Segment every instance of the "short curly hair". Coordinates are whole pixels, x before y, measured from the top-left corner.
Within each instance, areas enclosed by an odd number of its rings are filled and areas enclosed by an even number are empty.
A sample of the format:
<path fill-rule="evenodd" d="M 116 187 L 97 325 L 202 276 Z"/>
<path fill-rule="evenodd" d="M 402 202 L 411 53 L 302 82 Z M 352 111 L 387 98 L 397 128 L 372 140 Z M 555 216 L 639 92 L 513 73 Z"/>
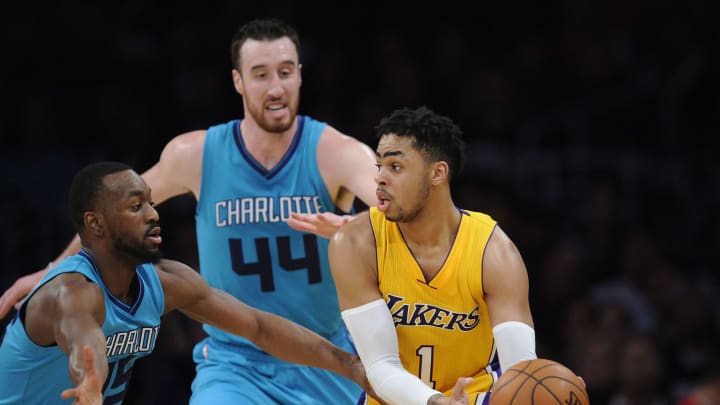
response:
<path fill-rule="evenodd" d="M 465 164 L 466 145 L 463 139 L 463 132 L 450 118 L 436 113 L 423 105 L 416 109 L 403 108 L 394 111 L 389 115 L 381 119 L 380 123 L 374 128 L 378 139 L 387 134 L 413 138 L 413 145 L 430 161 L 446 161 L 449 168 L 449 178 L 451 179 L 462 172 Z"/>
<path fill-rule="evenodd" d="M 87 166 L 80 170 L 74 177 L 70 187 L 69 196 L 69 204 L 71 219 L 78 233 L 84 229 L 84 224 L 83 217 L 85 212 L 97 209 L 97 204 L 105 190 L 103 180 L 108 175 L 127 170 L 132 170 L 131 166 L 118 162 L 98 162 Z"/>

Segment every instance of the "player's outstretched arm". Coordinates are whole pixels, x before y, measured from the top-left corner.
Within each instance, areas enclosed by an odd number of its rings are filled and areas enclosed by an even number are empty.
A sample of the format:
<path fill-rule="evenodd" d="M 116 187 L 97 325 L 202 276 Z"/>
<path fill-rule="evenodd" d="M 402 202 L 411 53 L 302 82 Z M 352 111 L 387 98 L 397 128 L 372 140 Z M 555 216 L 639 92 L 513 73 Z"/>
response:
<path fill-rule="evenodd" d="M 356 197 L 368 207 L 377 204 L 375 177 L 377 172 L 375 154 L 367 145 L 354 138 L 341 133 L 328 125 L 324 131 L 318 146 L 317 158 L 321 175 L 330 192 L 333 197 L 336 207 L 342 211 L 351 212 Z M 338 215 L 328 212 L 314 214 L 310 213 L 293 213 L 287 222 L 290 227 L 301 232 L 308 232 L 329 239 L 339 227 L 351 220 L 354 216 L 346 215 Z"/>
<path fill-rule="evenodd" d="M 105 318 L 105 305 L 103 292 L 97 284 L 90 282 L 80 273 L 65 273 L 59 275 L 42 286 L 38 290 L 26 304 L 25 327 L 28 337 L 38 345 L 47 346 L 55 344 L 68 356 L 68 368 L 71 381 L 76 386 L 56 394 L 67 399 L 75 397 L 80 404 L 102 404 L 102 386 L 108 374 L 108 365 L 105 353 L 106 342 L 101 326 Z"/>
<path fill-rule="evenodd" d="M 196 321 L 212 325 L 234 334 L 245 337 L 273 356 L 289 362 L 326 369 L 354 381 L 365 389 L 370 389 L 362 364 L 357 356 L 341 349 L 319 335 L 300 325 L 271 313 L 259 310 L 245 304 L 223 291 L 210 287 L 202 277 L 193 269 L 179 262 L 168 260 L 164 260 L 156 265 L 166 297 L 166 312 L 177 309 Z"/>
<path fill-rule="evenodd" d="M 68 365 L 71 380 L 76 386 L 65 391 L 61 394 L 64 399 L 75 397 L 78 404 L 102 404 L 102 386 L 108 374 L 108 365 L 105 353 L 105 337 L 102 331 L 101 326 L 105 316 L 105 305 L 102 291 L 98 285 L 87 282 L 81 274 L 65 274 L 60 276 L 67 280 L 57 288 L 54 310 L 56 320 L 53 324 L 53 334 L 55 342 L 69 357 Z"/>
<path fill-rule="evenodd" d="M 81 350 L 82 355 L 77 357 L 82 357 L 80 362 L 83 364 L 82 373 L 83 377 L 75 387 L 66 389 L 61 394 L 61 398 L 66 400 L 70 399 L 74 399 L 73 404 L 82 405 L 101 405 L 103 400 L 102 390 L 104 379 L 99 375 L 95 366 L 94 352 L 89 345 L 84 345 Z"/>
<path fill-rule="evenodd" d="M 321 237 L 329 239 L 336 232 L 339 227 L 353 219 L 352 215 L 339 215 L 327 212 L 317 214 L 311 214 L 291 213 L 290 217 L 287 222 L 290 227 L 298 231 L 311 233 Z"/>
<path fill-rule="evenodd" d="M 28 275 L 18 278 L 10 288 L 3 292 L 2 296 L 0 296 L 0 319 L 5 317 L 10 311 L 14 307 L 18 309 L 23 300 L 32 289 L 42 278 L 49 269 L 45 268 Z"/>

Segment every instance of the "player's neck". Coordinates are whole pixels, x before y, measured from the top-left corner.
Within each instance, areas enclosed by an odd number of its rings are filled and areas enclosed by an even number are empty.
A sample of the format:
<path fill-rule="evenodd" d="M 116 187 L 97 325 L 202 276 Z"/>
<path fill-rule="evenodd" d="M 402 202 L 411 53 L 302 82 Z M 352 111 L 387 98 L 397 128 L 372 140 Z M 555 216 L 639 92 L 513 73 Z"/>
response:
<path fill-rule="evenodd" d="M 269 132 L 262 128 L 253 120 L 247 119 L 243 119 L 240 125 L 241 136 L 246 149 L 254 159 L 263 165 L 266 169 L 270 169 L 276 165 L 283 157 L 292 143 L 293 137 L 297 129 L 297 118 L 289 129 L 281 133 L 275 132 Z"/>
<path fill-rule="evenodd" d="M 133 282 L 136 276 L 136 266 L 119 257 L 109 254 L 104 254 L 96 250 L 85 247 L 85 249 L 92 259 L 107 289 L 117 298 L 127 303 L 133 302 L 135 297 L 135 293 L 133 289 Z"/>
<path fill-rule="evenodd" d="M 451 244 L 455 237 L 461 218 L 461 214 L 450 197 L 436 203 L 431 203 L 426 205 L 416 218 L 409 222 L 397 223 L 406 241 L 410 244 L 418 246 L 442 246 Z"/>

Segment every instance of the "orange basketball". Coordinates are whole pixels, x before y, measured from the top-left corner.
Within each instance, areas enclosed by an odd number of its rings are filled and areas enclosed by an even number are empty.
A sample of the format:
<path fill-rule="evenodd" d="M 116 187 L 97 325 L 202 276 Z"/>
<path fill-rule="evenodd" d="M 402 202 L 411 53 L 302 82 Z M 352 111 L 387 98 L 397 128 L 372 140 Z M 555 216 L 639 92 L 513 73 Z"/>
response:
<path fill-rule="evenodd" d="M 492 389 L 489 405 L 589 405 L 589 400 L 587 391 L 575 373 L 560 363 L 547 359 L 538 358 L 533 360 L 525 361 L 516 364 L 504 372 L 497 381 Z"/>

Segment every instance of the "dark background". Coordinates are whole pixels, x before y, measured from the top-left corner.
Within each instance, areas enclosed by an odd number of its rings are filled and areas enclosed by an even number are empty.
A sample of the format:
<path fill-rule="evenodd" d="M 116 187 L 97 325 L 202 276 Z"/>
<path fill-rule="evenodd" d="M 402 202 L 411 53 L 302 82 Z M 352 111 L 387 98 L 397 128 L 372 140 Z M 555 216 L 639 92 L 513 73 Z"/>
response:
<path fill-rule="evenodd" d="M 425 105 L 456 120 L 464 130 L 470 147 L 468 168 L 453 186 L 457 205 L 493 215 L 519 247 L 528 268 L 539 355 L 561 361 L 586 379 L 593 404 L 651 404 L 653 394 L 660 404 L 674 404 L 697 385 L 717 376 L 720 306 L 716 257 L 720 249 L 718 214 L 720 170 L 713 138 L 718 135 L 720 113 L 717 17 L 710 1 L 568 0 L 557 2 L 506 1 L 469 5 L 453 2 L 434 3 L 426 9 L 409 2 L 316 5 L 277 1 L 264 4 L 228 1 L 209 4 L 156 1 L 129 1 L 103 5 L 88 1 L 26 3 L 0 16 L 0 153 L 2 229 L 0 288 L 7 289 L 17 277 L 43 267 L 65 247 L 74 233 L 67 214 L 66 193 L 73 174 L 88 162 L 111 159 L 127 162 L 142 172 L 155 162 L 165 143 L 178 134 L 242 116 L 242 101 L 231 86 L 229 40 L 237 27 L 253 17 L 282 17 L 298 29 L 302 43 L 303 80 L 301 110 L 375 147 L 372 128 L 384 114 L 398 107 Z M 202 335 L 197 325 L 176 314 L 165 317 L 155 354 L 137 363 L 128 404 L 186 404 L 194 369 L 189 350 Z M 192 198 L 184 196 L 160 205 L 166 254 L 197 267 Z"/>

